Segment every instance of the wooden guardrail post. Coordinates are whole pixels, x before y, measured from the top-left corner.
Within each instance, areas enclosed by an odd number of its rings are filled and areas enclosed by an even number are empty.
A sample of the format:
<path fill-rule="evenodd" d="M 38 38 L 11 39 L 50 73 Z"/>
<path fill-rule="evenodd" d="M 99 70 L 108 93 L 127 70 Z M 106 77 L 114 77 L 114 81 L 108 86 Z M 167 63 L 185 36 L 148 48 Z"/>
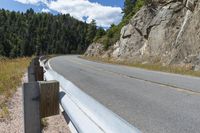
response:
<path fill-rule="evenodd" d="M 33 59 L 28 68 L 28 79 L 29 83 L 24 83 L 23 88 L 23 95 L 24 115 L 24 129 L 25 133 L 41 133 L 41 118 L 42 118 L 59 114 L 59 82 L 55 81 L 43 81 L 43 68 L 39 66 L 39 62 L 38 59 L 40 58 L 36 58 L 34 59 Z"/>
<path fill-rule="evenodd" d="M 44 73 L 43 67 L 40 66 L 39 61 L 39 57 L 35 57 L 31 62 L 29 67 L 28 68 L 28 80 L 29 82 L 38 81 L 43 81 L 44 79 L 43 73 Z"/>
<path fill-rule="evenodd" d="M 55 115 L 59 114 L 59 82 L 55 81 L 41 81 L 39 82 L 40 90 L 40 113 L 42 118 Z"/>
<path fill-rule="evenodd" d="M 28 67 L 28 82 L 32 82 L 36 81 L 35 72 L 34 66 L 33 68 L 31 65 Z"/>
<path fill-rule="evenodd" d="M 44 79 L 44 75 L 43 77 L 44 73 L 43 67 L 37 66 L 35 66 L 35 75 L 36 81 L 43 81 Z"/>
<path fill-rule="evenodd" d="M 24 114 L 24 129 L 25 133 L 40 133 L 41 131 L 41 126 L 40 109 L 40 97 L 39 84 L 36 82 L 33 82 L 29 83 L 25 83 L 23 87 L 23 96 Z"/>

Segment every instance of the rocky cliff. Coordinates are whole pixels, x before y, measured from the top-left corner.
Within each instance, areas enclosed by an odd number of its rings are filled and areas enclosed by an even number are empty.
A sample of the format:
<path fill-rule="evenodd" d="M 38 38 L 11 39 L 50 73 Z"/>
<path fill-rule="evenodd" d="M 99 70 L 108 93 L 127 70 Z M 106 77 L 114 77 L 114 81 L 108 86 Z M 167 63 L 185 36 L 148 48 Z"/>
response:
<path fill-rule="evenodd" d="M 91 44 L 84 55 L 88 56 L 94 56 L 109 57 L 114 58 L 120 60 L 131 60 L 143 62 L 148 63 L 162 63 L 163 65 L 178 64 L 192 64 L 194 69 L 199 69 L 200 63 L 200 0 L 155 0 L 155 4 L 150 6 L 145 6 L 141 8 L 134 17 L 130 20 L 129 24 L 123 27 L 121 31 L 121 36 L 119 41 L 117 42 L 106 51 L 104 51 L 102 44 L 96 43 Z"/>

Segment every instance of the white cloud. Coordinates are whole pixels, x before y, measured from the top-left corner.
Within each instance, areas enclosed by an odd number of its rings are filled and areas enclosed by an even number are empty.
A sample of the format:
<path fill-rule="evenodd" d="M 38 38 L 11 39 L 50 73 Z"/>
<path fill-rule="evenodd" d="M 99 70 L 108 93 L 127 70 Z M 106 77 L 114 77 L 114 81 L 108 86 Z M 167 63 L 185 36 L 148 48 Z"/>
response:
<path fill-rule="evenodd" d="M 44 9 L 44 7 L 41 11 L 41 12 L 48 13 L 51 11 L 48 9 Z"/>
<path fill-rule="evenodd" d="M 54 10 L 63 14 L 67 14 L 68 13 L 72 16 L 82 21 L 84 21 L 83 17 L 87 17 L 87 20 L 86 20 L 88 23 L 92 21 L 92 19 L 95 19 L 97 23 L 98 26 L 107 27 L 109 27 L 112 23 L 117 24 L 119 23 L 122 17 L 122 13 L 121 15 L 122 10 L 120 7 L 104 6 L 98 3 L 91 2 L 88 0 L 16 0 L 16 1 L 27 4 L 36 4 L 40 2 L 44 3 L 49 9 Z"/>
<path fill-rule="evenodd" d="M 36 4 L 40 2 L 45 3 L 46 5 L 47 1 L 48 0 L 14 0 L 24 4 Z"/>

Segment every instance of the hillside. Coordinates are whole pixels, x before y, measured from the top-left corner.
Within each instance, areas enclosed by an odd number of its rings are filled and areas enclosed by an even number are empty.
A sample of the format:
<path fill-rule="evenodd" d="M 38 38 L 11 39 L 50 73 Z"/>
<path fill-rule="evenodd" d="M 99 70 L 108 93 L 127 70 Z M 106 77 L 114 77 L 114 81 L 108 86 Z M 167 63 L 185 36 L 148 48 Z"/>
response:
<path fill-rule="evenodd" d="M 200 68 L 200 16 L 200 1 L 194 0 L 152 0 L 151 3 L 144 6 L 129 20 L 129 23 L 122 28 L 120 34 L 120 39 L 115 43 L 114 43 L 107 48 L 109 49 L 105 49 L 105 43 L 97 41 L 90 45 L 85 54 L 85 56 L 93 57 L 97 57 L 108 58 L 116 60 L 122 60 L 132 62 L 139 62 L 145 64 L 156 64 L 154 63 L 165 65 L 177 65 L 182 66 L 187 65 L 191 66 L 191 69 L 199 70 Z"/>
<path fill-rule="evenodd" d="M 76 19 L 72 17 L 68 14 L 59 14 L 55 15 L 48 13 L 35 13 L 32 8 L 24 12 L 17 12 L 0 9 L 0 56 L 13 57 L 26 56 L 30 56 L 37 53 L 40 54 L 79 54 L 85 52 L 88 46 L 92 41 L 97 31 L 95 20 L 90 23 L 92 24 L 87 24 Z"/>

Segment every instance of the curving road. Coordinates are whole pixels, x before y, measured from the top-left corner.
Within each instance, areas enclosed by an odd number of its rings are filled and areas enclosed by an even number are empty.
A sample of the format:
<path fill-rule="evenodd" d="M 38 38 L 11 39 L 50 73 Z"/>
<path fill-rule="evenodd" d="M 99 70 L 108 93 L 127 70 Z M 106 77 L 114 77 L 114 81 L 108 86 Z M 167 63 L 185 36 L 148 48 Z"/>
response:
<path fill-rule="evenodd" d="M 134 68 L 124 66 L 107 64 L 89 61 L 82 59 L 77 56 L 60 56 L 51 59 L 49 62 L 53 70 L 64 76 L 64 77 L 72 82 L 81 89 L 111 110 L 145 133 L 200 133 L 200 78 L 193 78 L 195 77 L 177 75 Z"/>

